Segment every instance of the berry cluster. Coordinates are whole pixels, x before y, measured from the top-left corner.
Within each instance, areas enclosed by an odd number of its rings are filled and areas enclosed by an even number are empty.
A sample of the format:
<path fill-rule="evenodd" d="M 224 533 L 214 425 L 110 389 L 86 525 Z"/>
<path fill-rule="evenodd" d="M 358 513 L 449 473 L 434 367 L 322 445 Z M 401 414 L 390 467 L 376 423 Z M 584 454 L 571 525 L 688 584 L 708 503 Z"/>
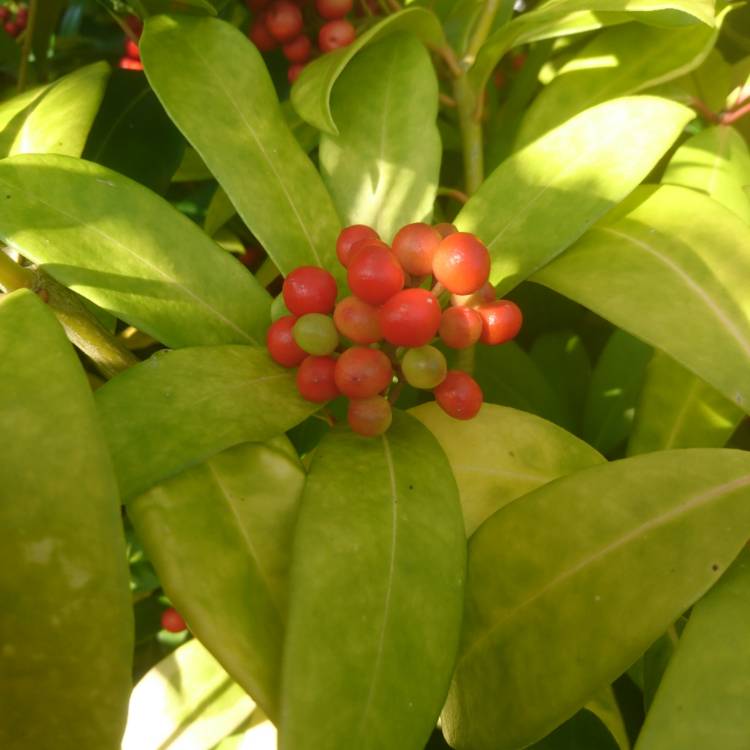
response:
<path fill-rule="evenodd" d="M 4 5 L 0 6 L 0 22 L 2 22 L 5 33 L 14 38 L 25 30 L 28 22 L 28 8 L 26 4 L 18 4 L 14 13 L 11 7 Z"/>
<path fill-rule="evenodd" d="M 459 370 L 449 370 L 444 354 L 432 344 L 437 335 L 446 347 L 459 350 L 480 343 L 496 345 L 514 338 L 522 325 L 521 310 L 510 300 L 495 300 L 494 288 L 488 283 L 490 268 L 489 250 L 474 235 L 457 231 L 453 225 L 416 223 L 401 228 L 390 247 L 371 228 L 363 225 L 348 226 L 340 233 L 335 251 L 345 269 L 351 294 L 337 302 L 338 289 L 333 276 L 324 269 L 308 266 L 295 269 L 284 281 L 282 294 L 290 314 L 278 319 L 268 329 L 267 344 L 271 357 L 286 368 L 299 367 L 295 381 L 303 398 L 320 404 L 342 395 L 349 398 L 348 421 L 353 430 L 368 437 L 382 434 L 391 424 L 391 407 L 401 383 L 432 391 L 439 406 L 454 419 L 469 419 L 478 414 L 484 395 L 473 377 Z M 341 338 L 353 345 L 341 347 Z"/>
<path fill-rule="evenodd" d="M 120 59 L 117 66 L 122 69 L 133 70 L 143 70 L 143 66 L 141 61 L 138 43 L 132 38 L 126 35 L 124 42 L 124 54 Z M 139 18 L 135 16 L 130 16 L 125 21 L 138 39 L 142 33 L 143 25 Z"/>
<path fill-rule="evenodd" d="M 261 52 L 269 52 L 279 46 L 289 63 L 288 76 L 290 83 L 296 80 L 307 63 L 317 52 L 326 53 L 351 44 L 356 36 L 355 26 L 345 17 L 353 10 L 353 0 L 314 0 L 314 11 L 307 8 L 307 0 L 246 0 L 246 5 L 256 14 L 247 35 Z M 311 33 L 317 37 L 317 51 L 311 37 Z"/>

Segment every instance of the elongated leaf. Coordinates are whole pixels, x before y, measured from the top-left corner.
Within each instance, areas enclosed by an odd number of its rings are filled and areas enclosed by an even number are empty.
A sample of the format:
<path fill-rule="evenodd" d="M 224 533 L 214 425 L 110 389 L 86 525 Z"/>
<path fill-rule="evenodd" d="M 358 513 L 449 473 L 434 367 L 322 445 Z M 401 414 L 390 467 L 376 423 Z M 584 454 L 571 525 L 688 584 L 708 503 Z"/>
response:
<path fill-rule="evenodd" d="M 402 33 L 391 36 L 365 48 L 344 70 L 333 95 L 332 108 L 338 127 L 339 135 L 322 135 L 320 145 L 320 159 L 322 172 L 344 224 L 364 224 L 374 227 L 387 242 L 405 224 L 430 219 L 435 198 L 440 169 L 441 147 L 436 122 L 438 97 L 437 81 L 429 54 L 414 36 Z"/>
<path fill-rule="evenodd" d="M 301 265 L 335 266 L 335 244 L 339 223 L 330 198 L 318 173 L 286 125 L 272 84 L 260 53 L 238 29 L 219 19 L 182 16 L 158 16 L 147 20 L 140 44 L 141 54 L 149 82 L 171 118 L 200 155 L 231 199 L 239 214 L 284 274 Z"/>
<path fill-rule="evenodd" d="M 519 497 L 560 477 L 603 462 L 603 457 L 593 448 L 556 425 L 526 412 L 485 403 L 477 416 L 469 422 L 460 422 L 449 417 L 433 402 L 413 408 L 410 413 L 422 422 L 436 437 L 447 456 L 459 489 L 467 537 L 471 535 L 493 513 Z"/>
<path fill-rule="evenodd" d="M 663 353 L 657 352 L 648 366 L 636 411 L 632 434 L 628 446 L 628 453 L 632 455 L 650 451 L 680 448 L 702 447 L 707 448 L 722 447 L 730 437 L 743 417 L 743 411 L 702 380 Z"/>
<path fill-rule="evenodd" d="M 218 452 L 243 442 L 268 440 L 302 421 L 318 408 L 299 396 L 294 381 L 294 373 L 277 366 L 262 348 L 234 346 L 189 348 L 172 352 L 161 352 L 112 379 L 96 392 L 97 405 L 113 458 L 122 497 L 128 499 Z"/>
<path fill-rule="evenodd" d="M 588 443 L 607 455 L 626 440 L 630 432 L 636 405 L 643 382 L 645 370 L 653 354 L 652 348 L 621 330 L 617 330 L 611 336 L 601 354 L 593 374 L 585 406 L 582 435 Z"/>
<path fill-rule="evenodd" d="M 186 619 L 194 633 L 241 686 L 248 691 L 269 716 L 277 717 L 282 637 L 286 617 L 287 577 L 294 525 L 305 475 L 290 442 L 283 436 L 266 444 L 246 443 L 217 454 L 205 462 L 163 482 L 128 502 L 128 513 L 168 595 Z"/>
<path fill-rule="evenodd" d="M 32 47 L 36 66 L 42 80 L 46 79 L 48 62 L 47 58 L 51 40 L 55 31 L 60 16 L 67 4 L 65 0 L 47 0 L 43 3 L 39 3 L 36 8 L 36 15 L 33 28 Z"/>
<path fill-rule="evenodd" d="M 491 279 L 502 295 L 564 250 L 584 233 L 594 222 L 631 192 L 649 172 L 693 116 L 691 110 L 666 100 L 646 96 L 617 99 L 597 106 L 580 114 L 507 159 L 490 176 L 459 213 L 455 223 L 461 230 L 476 233 L 489 247 L 493 260 Z"/>
<path fill-rule="evenodd" d="M 255 703 L 229 676 L 198 640 L 193 639 L 182 645 L 150 670 L 136 685 L 131 695 L 127 726 L 121 750 L 178 750 L 182 748 L 194 750 L 209 750 L 241 724 L 255 709 Z"/>
<path fill-rule="evenodd" d="M 746 549 L 722 578 L 694 608 L 676 651 L 668 667 L 636 745 L 636 750 L 665 750 L 677 747 L 692 750 L 714 747 L 724 750 L 741 750 L 750 744 L 750 718 L 746 709 L 750 695 L 750 635 L 747 624 L 750 613 L 750 552 Z"/>
<path fill-rule="evenodd" d="M 706 196 L 685 188 L 665 186 L 653 192 L 624 218 L 592 229 L 573 249 L 535 275 L 535 279 L 583 304 L 644 341 L 660 348 L 746 411 L 750 408 L 750 299 L 745 292 L 750 284 L 750 227 Z M 685 336 L 686 321 L 690 322 L 690 336 Z"/>
<path fill-rule="evenodd" d="M 439 20 L 432 12 L 424 8 L 412 7 L 388 16 L 361 35 L 350 45 L 322 56 L 306 66 L 292 88 L 291 100 L 295 108 L 302 118 L 319 129 L 335 135 L 339 132 L 331 110 L 331 94 L 337 79 L 356 54 L 367 45 L 390 34 L 398 32 L 407 32 L 415 35 L 425 43 L 437 46 L 444 44 L 445 40 Z"/>
<path fill-rule="evenodd" d="M 289 624 L 285 643 L 282 685 L 281 744 L 286 750 L 422 748 L 431 734 L 447 691 L 459 636 L 465 557 L 465 542 L 457 489 L 445 457 L 435 439 L 416 419 L 396 412 L 392 427 L 381 439 L 362 438 L 347 430 L 332 432 L 323 439 L 314 456 L 304 493 L 294 544 L 290 589 Z"/>
<path fill-rule="evenodd" d="M 117 71 L 113 75 L 108 86 L 100 109 L 91 129 L 83 156 L 135 180 L 161 194 L 165 193 L 182 158 L 185 144 L 184 140 L 164 111 L 144 77 L 131 71 Z"/>
<path fill-rule="evenodd" d="M 277 750 L 277 732 L 276 728 L 268 719 L 257 723 L 242 733 L 237 733 L 225 739 L 215 750 Z"/>
<path fill-rule="evenodd" d="M 0 234 L 7 243 L 44 268 L 52 277 L 111 313 L 171 347 L 202 344 L 262 342 L 269 320 L 270 298 L 249 273 L 186 218 L 155 194 L 123 176 L 92 163 L 61 156 L 22 156 L 0 161 Z"/>
<path fill-rule="evenodd" d="M 692 137 L 678 149 L 670 161 L 662 181 L 667 184 L 689 187 L 707 194 L 729 209 L 750 225 L 750 193 L 746 192 L 750 184 L 750 154 L 748 146 L 740 134 L 732 127 L 718 125 L 707 129 Z"/>
<path fill-rule="evenodd" d="M 477 88 L 483 88 L 495 67 L 506 52 L 513 47 L 531 42 L 589 31 L 605 26 L 627 22 L 637 18 L 645 23 L 657 19 L 661 11 L 671 11 L 677 23 L 699 21 L 710 26 L 714 24 L 714 3 L 709 0 L 615 0 L 549 0 L 529 12 L 524 13 L 506 25 L 496 30 L 487 40 L 481 49 L 470 75 Z"/>
<path fill-rule="evenodd" d="M 546 132 L 583 110 L 614 97 L 630 95 L 685 74 L 700 64 L 714 45 L 718 33 L 716 29 L 702 24 L 670 29 L 650 27 L 632 23 L 605 30 L 599 34 L 565 65 L 551 83 L 544 88 L 527 112 L 517 140 L 517 147 L 528 144 Z"/>
<path fill-rule="evenodd" d="M 523 747 L 541 737 L 577 711 L 596 690 L 624 671 L 658 635 L 718 579 L 750 535 L 750 454 L 727 450 L 686 450 L 649 454 L 581 471 L 544 486 L 498 511 L 473 536 L 469 546 L 468 581 L 461 653 L 442 723 L 450 743 L 458 750 L 502 750 Z"/>
<path fill-rule="evenodd" d="M 49 86 L 24 93 L 4 104 L 1 110 L 0 119 L 5 125 L 0 141 L 0 155 L 7 156 L 28 153 L 50 153 L 74 156 L 80 156 L 83 151 L 87 136 L 103 97 L 110 69 L 106 63 L 101 62 L 85 66 L 61 78 Z"/>
<path fill-rule="evenodd" d="M 96 415 L 88 383 L 76 355 L 49 309 L 27 290 L 0 297 L 0 524 L 3 529 L 0 628 L 2 646 L 0 650 L 0 745 L 6 750 L 53 747 L 117 749 L 124 726 L 130 685 L 133 627 L 124 541 L 115 478 Z"/>

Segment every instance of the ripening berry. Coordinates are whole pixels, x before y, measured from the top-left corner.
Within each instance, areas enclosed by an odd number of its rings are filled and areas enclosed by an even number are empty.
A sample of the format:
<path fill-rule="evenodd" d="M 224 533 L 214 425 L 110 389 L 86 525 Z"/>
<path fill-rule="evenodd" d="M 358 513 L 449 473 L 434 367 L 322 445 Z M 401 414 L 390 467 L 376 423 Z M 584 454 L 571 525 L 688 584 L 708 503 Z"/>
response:
<path fill-rule="evenodd" d="M 388 357 L 381 350 L 356 346 L 344 351 L 337 360 L 334 377 L 337 388 L 341 393 L 350 398 L 360 399 L 372 397 L 385 390 L 391 382 L 393 375 L 392 366 Z"/>
<path fill-rule="evenodd" d="M 295 323 L 293 329 L 294 340 L 301 349 L 309 354 L 317 356 L 325 356 L 333 353 L 338 345 L 339 341 L 338 333 L 331 317 L 318 313 L 312 313 L 301 316 Z"/>
<path fill-rule="evenodd" d="M 440 339 L 450 348 L 461 349 L 474 345 L 479 339 L 482 332 L 483 323 L 482 318 L 476 310 L 466 307 L 450 307 L 443 312 L 439 330 Z"/>
<path fill-rule="evenodd" d="M 448 415 L 457 419 L 465 420 L 473 418 L 477 414 L 481 407 L 483 399 L 481 388 L 471 376 L 461 371 L 453 370 L 448 372 L 442 383 L 433 390 L 437 403 Z"/>
<path fill-rule="evenodd" d="M 10 9 L 6 6 L 0 6 L 0 22 L 6 22 L 10 16 Z"/>
<path fill-rule="evenodd" d="M 275 49 L 278 43 L 268 29 L 263 18 L 259 17 L 254 20 L 249 30 L 248 35 L 249 38 L 261 52 L 269 52 Z"/>
<path fill-rule="evenodd" d="M 404 227 L 395 235 L 392 245 L 393 252 L 406 272 L 415 276 L 424 276 L 432 273 L 432 261 L 436 250 L 441 241 L 441 235 L 436 229 L 425 223 L 413 223 Z"/>
<path fill-rule="evenodd" d="M 269 353 L 273 360 L 287 368 L 295 367 L 301 363 L 307 355 L 296 343 L 293 336 L 293 328 L 297 319 L 293 316 L 283 316 L 270 325 L 267 333 L 266 342 Z"/>
<path fill-rule="evenodd" d="M 483 323 L 480 341 L 485 344 L 494 345 L 506 342 L 514 338 L 520 330 L 523 320 L 522 312 L 516 304 L 509 300 L 501 300 L 480 306 L 475 309 L 481 317 Z"/>
<path fill-rule="evenodd" d="M 438 330 L 441 318 L 441 309 L 437 297 L 429 291 L 421 288 L 404 289 L 392 297 L 380 308 L 379 317 L 383 337 L 389 342 L 397 346 L 420 347 L 432 341 Z"/>
<path fill-rule="evenodd" d="M 335 280 L 329 272 L 321 268 L 313 266 L 301 266 L 290 273 L 284 281 L 282 290 L 284 302 L 291 313 L 297 316 L 301 316 L 310 313 L 318 313 L 327 314 L 333 311 L 337 294 L 337 288 Z"/>
<path fill-rule="evenodd" d="M 172 607 L 168 607 L 161 615 L 161 625 L 164 630 L 174 633 L 179 633 L 184 631 L 187 629 L 187 625 L 181 615 Z"/>
<path fill-rule="evenodd" d="M 28 21 L 28 8 L 24 6 L 19 8 L 16 14 L 15 20 L 18 25 L 21 29 L 25 29 L 27 25 Z"/>
<path fill-rule="evenodd" d="M 339 302 L 334 311 L 334 322 L 338 330 L 343 336 L 357 344 L 365 345 L 379 342 L 383 338 L 379 322 L 378 309 L 354 296 L 349 296 Z"/>
<path fill-rule="evenodd" d="M 459 295 L 455 294 L 451 295 L 451 304 L 455 306 L 476 307 L 494 301 L 496 297 L 495 288 L 487 281 L 481 288 L 472 294 L 466 295 Z"/>
<path fill-rule="evenodd" d="M 321 27 L 318 37 L 318 45 L 321 51 L 325 53 L 347 46 L 353 42 L 356 37 L 356 31 L 353 25 L 348 21 L 344 19 L 339 19 L 328 22 Z"/>
<path fill-rule="evenodd" d="M 459 231 L 453 224 L 449 223 L 438 223 L 434 228 L 442 237 L 446 237 Z"/>
<path fill-rule="evenodd" d="M 333 20 L 342 18 L 348 14 L 353 8 L 353 0 L 316 0 L 316 10 L 321 17 L 327 20 Z"/>
<path fill-rule="evenodd" d="M 291 41 L 283 45 L 282 51 L 287 60 L 293 63 L 304 63 L 309 60 L 312 50 L 312 42 L 308 36 L 302 34 Z"/>
<path fill-rule="evenodd" d="M 437 281 L 454 294 L 470 294 L 476 291 L 488 280 L 491 262 L 488 250 L 472 233 L 457 232 L 446 237 L 442 240 L 435 253 L 433 261 L 433 272 Z"/>
<path fill-rule="evenodd" d="M 336 251 L 339 262 L 347 268 L 352 258 L 352 250 L 355 244 L 363 240 L 380 240 L 379 236 L 376 231 L 369 227 L 364 225 L 352 225 L 343 229 L 339 234 L 336 245 Z"/>
<path fill-rule="evenodd" d="M 445 379 L 447 372 L 447 363 L 444 355 L 439 350 L 432 346 L 427 345 L 420 347 L 409 349 L 404 356 L 402 362 L 402 371 L 407 382 L 412 386 L 419 389 L 431 390 L 437 386 Z"/>
<path fill-rule="evenodd" d="M 289 66 L 287 73 L 287 77 L 290 84 L 293 84 L 299 77 L 302 72 L 306 66 L 306 63 L 296 63 Z"/>
<path fill-rule="evenodd" d="M 138 43 L 133 40 L 129 38 L 126 38 L 124 44 L 124 52 L 126 57 L 137 60 L 140 60 L 140 55 Z"/>
<path fill-rule="evenodd" d="M 301 364 L 297 371 L 296 380 L 297 388 L 304 399 L 316 403 L 323 403 L 337 397 L 339 392 L 335 382 L 334 375 L 336 364 L 336 360 L 331 357 L 308 356 Z"/>
<path fill-rule="evenodd" d="M 3 28 L 8 35 L 15 38 L 21 32 L 22 28 L 18 24 L 13 21 L 9 21 L 5 23 Z"/>
<path fill-rule="evenodd" d="M 403 288 L 405 281 L 404 271 L 391 251 L 383 247 L 375 245 L 368 245 L 362 249 L 358 251 L 348 266 L 347 278 L 349 286 L 355 295 L 371 305 L 381 305 Z"/>
<path fill-rule="evenodd" d="M 303 28 L 303 17 L 300 8 L 289 0 L 275 0 L 266 10 L 264 19 L 267 29 L 276 40 L 283 43 L 291 41 L 301 33 Z"/>
<path fill-rule="evenodd" d="M 141 61 L 137 60 L 127 57 L 121 57 L 118 62 L 118 67 L 121 69 L 128 70 L 143 71 L 143 65 Z"/>
<path fill-rule="evenodd" d="M 385 397 L 375 396 L 370 398 L 351 400 L 348 407 L 347 419 L 352 430 L 363 436 L 372 437 L 381 435 L 387 431 L 392 421 L 392 411 L 390 403 Z"/>

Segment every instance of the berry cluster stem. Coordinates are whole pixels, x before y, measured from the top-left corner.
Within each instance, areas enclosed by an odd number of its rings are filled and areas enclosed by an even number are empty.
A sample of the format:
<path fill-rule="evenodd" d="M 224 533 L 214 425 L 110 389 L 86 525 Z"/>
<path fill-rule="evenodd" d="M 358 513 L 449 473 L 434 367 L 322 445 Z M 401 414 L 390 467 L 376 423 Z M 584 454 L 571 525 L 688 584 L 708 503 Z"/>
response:
<path fill-rule="evenodd" d="M 24 91 L 26 87 L 28 76 L 28 68 L 31 55 L 34 32 L 39 5 L 39 0 L 30 0 L 27 25 L 24 34 L 22 50 L 20 60 L 17 89 L 19 93 Z"/>
<path fill-rule="evenodd" d="M 478 190 L 484 180 L 484 164 L 482 123 L 476 116 L 478 96 L 472 87 L 466 74 L 462 75 L 454 80 L 454 96 L 457 106 L 461 134 L 464 163 L 465 191 L 469 196 Z"/>
<path fill-rule="evenodd" d="M 473 64 L 480 49 L 491 32 L 493 23 L 501 4 L 500 0 L 486 0 L 480 16 L 475 26 L 465 55 L 462 62 L 463 65 L 468 68 Z"/>

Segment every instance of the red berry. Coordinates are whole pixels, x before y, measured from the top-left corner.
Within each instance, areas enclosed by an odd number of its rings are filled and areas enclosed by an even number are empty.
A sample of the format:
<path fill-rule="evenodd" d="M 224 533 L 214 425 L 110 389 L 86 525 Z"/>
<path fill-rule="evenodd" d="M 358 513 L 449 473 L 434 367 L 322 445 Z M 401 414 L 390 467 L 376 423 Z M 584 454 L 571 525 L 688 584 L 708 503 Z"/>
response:
<path fill-rule="evenodd" d="M 142 34 L 143 26 L 143 22 L 138 16 L 134 15 L 128 15 L 125 20 L 128 26 L 138 38 Z"/>
<path fill-rule="evenodd" d="M 10 9 L 6 6 L 0 6 L 0 21 L 5 22 L 10 16 Z"/>
<path fill-rule="evenodd" d="M 161 616 L 161 625 L 163 629 L 173 633 L 179 633 L 184 631 L 187 629 L 187 625 L 181 615 L 173 608 L 171 607 L 165 609 Z"/>
<path fill-rule="evenodd" d="M 303 16 L 298 6 L 288 0 L 275 0 L 265 13 L 265 23 L 271 35 L 279 42 L 289 42 L 299 35 L 303 28 Z"/>
<path fill-rule="evenodd" d="M 372 397 L 386 389 L 391 382 L 393 375 L 391 363 L 387 356 L 380 350 L 357 346 L 346 350 L 341 354 L 336 363 L 335 374 L 335 382 L 339 391 L 347 397 L 359 399 Z"/>
<path fill-rule="evenodd" d="M 415 276 L 423 276 L 432 273 L 432 261 L 436 250 L 441 241 L 441 235 L 436 229 L 425 223 L 413 223 L 404 227 L 395 235 L 392 245 L 392 249 L 405 271 Z"/>
<path fill-rule="evenodd" d="M 381 435 L 389 428 L 392 421 L 392 409 L 388 400 L 380 396 L 375 396 L 367 399 L 351 400 L 349 404 L 347 416 L 349 424 L 352 430 L 363 436 L 372 437 Z"/>
<path fill-rule="evenodd" d="M 476 291 L 488 280 L 491 262 L 488 250 L 473 234 L 459 232 L 445 237 L 438 247 L 433 260 L 433 272 L 437 281 L 450 291 L 456 294 L 470 294 Z"/>
<path fill-rule="evenodd" d="M 449 371 L 445 379 L 433 392 L 439 406 L 449 415 L 457 419 L 465 420 L 473 418 L 477 414 L 481 407 L 483 399 L 481 388 L 473 378 L 464 372 L 455 370 Z"/>
<path fill-rule="evenodd" d="M 351 253 L 354 245 L 362 240 L 380 240 L 379 235 L 370 227 L 363 225 L 353 225 L 343 229 L 340 233 L 336 245 L 336 250 L 337 256 L 340 262 L 344 267 L 348 267 L 351 257 Z"/>
<path fill-rule="evenodd" d="M 139 60 L 135 60 L 131 58 L 127 57 L 122 57 L 118 62 L 118 67 L 121 69 L 140 71 L 144 70 L 143 69 L 143 63 Z"/>
<path fill-rule="evenodd" d="M 20 33 L 22 29 L 19 25 L 12 21 L 9 21 L 4 24 L 4 29 L 7 34 L 12 37 L 16 37 Z"/>
<path fill-rule="evenodd" d="M 284 316 L 273 322 L 267 331 L 266 342 L 269 353 L 273 360 L 285 367 L 290 368 L 298 365 L 308 356 L 294 341 L 292 330 L 297 319 L 293 316 Z"/>
<path fill-rule="evenodd" d="M 384 247 L 368 245 L 356 253 L 348 268 L 347 279 L 352 292 L 359 298 L 372 305 L 379 305 L 385 302 L 404 287 L 405 279 L 404 272 L 392 252 Z"/>
<path fill-rule="evenodd" d="M 282 50 L 285 57 L 292 63 L 305 63 L 310 57 L 312 49 L 312 42 L 308 36 L 302 34 L 283 46 Z"/>
<path fill-rule="evenodd" d="M 245 0 L 246 6 L 252 11 L 257 12 L 267 7 L 270 1 L 271 0 Z"/>
<path fill-rule="evenodd" d="M 299 77 L 302 72 L 307 65 L 304 63 L 295 63 L 297 64 L 290 65 L 287 72 L 287 77 L 290 84 L 294 83 Z"/>
<path fill-rule="evenodd" d="M 28 20 L 28 7 L 22 7 L 18 9 L 16 15 L 15 20 L 21 29 L 23 29 L 26 27 Z"/>
<path fill-rule="evenodd" d="M 328 22 L 321 27 L 318 37 L 318 45 L 321 51 L 325 53 L 347 46 L 353 42 L 356 37 L 356 31 L 353 25 L 348 21 L 344 19 L 339 19 Z"/>
<path fill-rule="evenodd" d="M 485 282 L 477 291 L 472 294 L 466 295 L 459 295 L 455 294 L 451 295 L 451 304 L 456 306 L 476 307 L 483 304 L 495 301 L 495 289 L 489 282 Z"/>
<path fill-rule="evenodd" d="M 520 330 L 523 320 L 522 312 L 516 304 L 509 300 L 501 300 L 480 306 L 475 309 L 481 317 L 483 323 L 480 341 L 485 344 L 494 345 L 506 342 L 514 338 Z"/>
<path fill-rule="evenodd" d="M 338 330 L 342 335 L 355 343 L 364 345 L 376 343 L 382 339 L 382 334 L 379 321 L 378 309 L 353 296 L 349 296 L 338 303 L 334 311 L 334 321 Z"/>
<path fill-rule="evenodd" d="M 319 15 L 324 19 L 331 20 L 342 18 L 348 14 L 353 9 L 353 0 L 316 0 L 316 8 Z"/>
<path fill-rule="evenodd" d="M 277 40 L 272 35 L 268 29 L 263 18 L 258 17 L 254 20 L 249 30 L 248 35 L 249 38 L 261 52 L 269 52 L 276 48 L 277 44 Z"/>
<path fill-rule="evenodd" d="M 135 41 L 126 37 L 124 45 L 124 52 L 126 57 L 136 60 L 140 60 L 139 46 Z"/>
<path fill-rule="evenodd" d="M 402 290 L 390 298 L 380 309 L 379 316 L 382 331 L 385 339 L 396 346 L 419 347 L 429 343 L 436 336 L 441 320 L 441 309 L 437 297 L 429 291 L 420 288 Z"/>
<path fill-rule="evenodd" d="M 322 403 L 336 398 L 339 394 L 334 377 L 336 365 L 336 360 L 328 356 L 308 356 L 301 364 L 297 372 L 296 380 L 297 388 L 304 399 L 316 403 Z"/>
<path fill-rule="evenodd" d="M 286 278 L 283 284 L 283 298 L 288 310 L 296 316 L 300 316 L 311 313 L 317 313 L 328 314 L 333 310 L 337 294 L 337 288 L 335 280 L 329 272 L 321 268 L 310 266 L 302 266 L 291 272 Z"/>
<path fill-rule="evenodd" d="M 468 307 L 450 307 L 443 312 L 439 330 L 439 334 L 443 342 L 450 348 L 461 349 L 471 346 L 478 341 L 482 332 L 483 323 L 482 318 L 478 312 Z"/>
<path fill-rule="evenodd" d="M 434 228 L 442 237 L 446 237 L 459 231 L 453 224 L 449 223 L 438 223 Z"/>

